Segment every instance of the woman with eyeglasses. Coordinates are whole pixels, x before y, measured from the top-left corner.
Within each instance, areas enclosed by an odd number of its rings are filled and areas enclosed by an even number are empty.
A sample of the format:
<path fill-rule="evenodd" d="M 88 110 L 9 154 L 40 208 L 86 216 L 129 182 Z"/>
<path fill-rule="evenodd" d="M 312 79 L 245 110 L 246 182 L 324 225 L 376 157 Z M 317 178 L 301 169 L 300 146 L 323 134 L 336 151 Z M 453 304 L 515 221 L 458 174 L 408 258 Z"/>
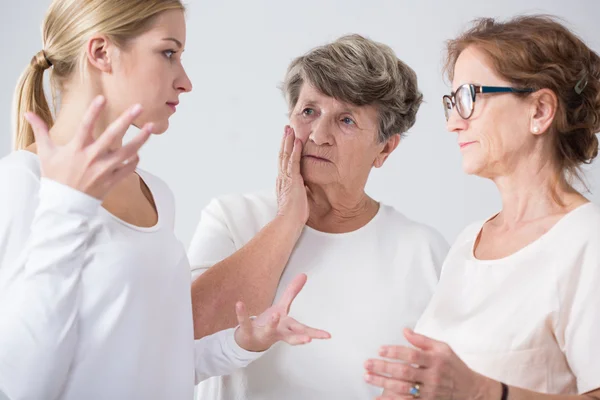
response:
<path fill-rule="evenodd" d="M 443 98 L 448 130 L 457 134 L 465 172 L 490 179 L 496 184 L 502 199 L 502 209 L 490 218 L 467 227 L 459 236 L 445 261 L 440 281 L 435 294 L 415 329 L 403 332 L 413 347 L 387 346 L 381 347 L 380 356 L 389 360 L 375 359 L 366 361 L 366 381 L 386 389 L 380 399 L 538 399 L 543 400 L 600 399 L 600 207 L 589 202 L 575 187 L 576 180 L 582 181 L 580 166 L 591 162 L 598 154 L 598 133 L 600 129 L 600 57 L 574 34 L 549 16 L 521 16 L 504 23 L 483 18 L 459 37 L 448 43 L 447 72 L 454 91 Z"/>

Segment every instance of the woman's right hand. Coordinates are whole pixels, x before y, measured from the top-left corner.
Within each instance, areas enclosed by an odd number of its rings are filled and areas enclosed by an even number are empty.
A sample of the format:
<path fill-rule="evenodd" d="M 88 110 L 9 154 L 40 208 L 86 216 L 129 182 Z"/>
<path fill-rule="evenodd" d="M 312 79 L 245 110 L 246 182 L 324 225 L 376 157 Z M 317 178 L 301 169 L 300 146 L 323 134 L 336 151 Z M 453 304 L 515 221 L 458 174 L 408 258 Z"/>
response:
<path fill-rule="evenodd" d="M 279 156 L 279 170 L 277 180 L 277 188 L 278 216 L 282 216 L 304 226 L 308 220 L 309 214 L 309 207 L 306 189 L 303 178 L 300 172 L 300 166 L 302 150 L 302 144 L 301 140 L 296 138 L 293 129 L 286 125 Z"/>
<path fill-rule="evenodd" d="M 137 105 L 131 107 L 116 120 L 110 124 L 104 132 L 95 140 L 93 136 L 96 123 L 105 103 L 104 97 L 98 95 L 89 107 L 77 132 L 69 142 L 63 145 L 55 145 L 49 137 L 48 128 L 41 118 L 32 113 L 27 113 L 24 118 L 32 125 L 37 147 L 37 153 L 40 160 L 42 176 L 65 185 L 96 198 L 102 200 L 114 185 L 126 176 L 134 171 L 139 161 L 138 151 L 148 139 L 153 128 L 151 123 L 146 124 L 137 136 L 124 146 L 113 146 L 121 141 L 130 125 L 141 112 L 141 106 Z"/>

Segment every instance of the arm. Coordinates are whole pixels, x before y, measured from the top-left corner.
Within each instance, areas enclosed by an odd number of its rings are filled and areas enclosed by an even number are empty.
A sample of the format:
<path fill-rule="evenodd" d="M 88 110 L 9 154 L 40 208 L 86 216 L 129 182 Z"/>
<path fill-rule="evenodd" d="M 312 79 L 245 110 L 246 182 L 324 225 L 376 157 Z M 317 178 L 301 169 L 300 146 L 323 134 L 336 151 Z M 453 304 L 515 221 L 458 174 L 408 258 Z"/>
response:
<path fill-rule="evenodd" d="M 200 338 L 236 325 L 235 303 L 242 299 L 252 315 L 258 315 L 272 304 L 283 271 L 308 217 L 308 205 L 304 183 L 300 173 L 301 142 L 290 134 L 285 136 L 280 156 L 280 170 L 278 178 L 278 215 L 241 249 L 214 265 L 195 280 L 192 285 L 192 296 L 195 338 Z M 194 243 L 195 248 L 205 248 L 209 251 L 233 251 L 231 241 L 227 236 L 227 230 L 223 223 L 213 216 L 217 213 L 206 212 L 203 217 L 208 219 L 200 223 Z"/>
<path fill-rule="evenodd" d="M 196 341 L 196 384 L 209 377 L 229 374 L 235 369 L 245 367 L 251 362 L 257 359 L 276 342 L 283 341 L 291 345 L 300 345 L 309 343 L 314 339 L 330 339 L 330 333 L 309 327 L 300 323 L 288 315 L 293 301 L 306 282 L 307 276 L 301 273 L 288 286 L 278 302 L 256 318 L 251 318 L 243 302 L 237 302 L 235 309 L 236 317 L 239 324 L 238 328 L 221 331 Z"/>
<path fill-rule="evenodd" d="M 146 126 L 138 136 L 117 151 L 110 151 L 112 144 L 122 138 L 131 123 L 141 110 L 125 113 L 95 141 L 92 136 L 97 118 L 104 104 L 104 98 L 98 98 L 88 109 L 80 129 L 69 143 L 57 146 L 51 141 L 45 123 L 35 114 L 26 114 L 25 118 L 31 123 L 35 137 L 42 178 L 38 189 L 37 177 L 25 168 L 4 166 L 0 172 L 0 187 L 6 190 L 0 199 L 0 395 L 13 399 L 57 398 L 68 376 L 77 340 L 77 320 L 80 273 L 85 262 L 87 242 L 90 235 L 88 221 L 96 212 L 103 198 L 115 184 L 134 170 L 137 163 L 137 151 L 150 135 L 150 127 Z M 34 205 L 39 193 L 39 204 Z"/>
<path fill-rule="evenodd" d="M 277 217 L 263 228 L 255 237 L 239 250 L 207 270 L 192 283 L 192 296 L 195 338 L 199 338 L 236 325 L 235 305 L 238 300 L 244 301 L 253 316 L 259 314 L 272 304 L 282 273 L 301 232 L 302 227 L 282 217 Z"/>
<path fill-rule="evenodd" d="M 2 275 L 0 297 L 0 392 L 11 399 L 56 398 L 66 380 L 77 341 L 77 322 L 79 279 L 85 256 L 86 242 L 90 232 L 87 221 L 98 210 L 99 201 L 55 182 L 42 180 L 39 192 L 39 207 L 27 209 L 37 195 L 36 185 L 27 185 L 26 178 L 17 183 L 18 173 L 10 178 L 17 193 L 3 197 L 0 201 L 0 243 L 11 247 L 3 247 L 0 255 Z M 31 225 L 31 233 L 24 243 L 11 239 L 11 227 L 22 225 L 35 210 L 35 216 Z M 16 259 L 8 260 L 7 254 L 16 254 Z M 28 190 L 27 186 L 34 186 L 34 191 Z M 2 179 L 3 188 L 7 180 Z"/>

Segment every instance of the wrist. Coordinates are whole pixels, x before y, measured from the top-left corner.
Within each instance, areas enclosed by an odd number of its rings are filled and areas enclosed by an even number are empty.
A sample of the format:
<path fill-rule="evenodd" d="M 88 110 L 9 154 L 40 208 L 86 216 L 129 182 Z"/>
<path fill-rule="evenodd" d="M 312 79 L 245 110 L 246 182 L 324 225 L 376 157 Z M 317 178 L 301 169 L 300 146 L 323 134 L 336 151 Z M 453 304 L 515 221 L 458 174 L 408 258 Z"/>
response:
<path fill-rule="evenodd" d="M 502 396 L 502 384 L 499 382 L 486 377 L 482 375 L 479 375 L 480 379 L 478 385 L 476 385 L 476 390 L 472 400 L 501 400 Z"/>
<path fill-rule="evenodd" d="M 307 221 L 303 221 L 297 217 L 289 215 L 282 214 L 278 214 L 273 221 L 273 223 L 280 227 L 283 231 L 288 232 L 293 235 L 297 239 L 300 235 Z"/>
<path fill-rule="evenodd" d="M 258 346 L 252 343 L 252 340 L 245 338 L 247 337 L 240 332 L 240 327 L 238 326 L 235 330 L 234 335 L 234 339 L 237 345 L 244 350 L 250 352 L 254 352 L 259 353 L 268 350 L 268 347 L 264 349 L 264 346 Z"/>

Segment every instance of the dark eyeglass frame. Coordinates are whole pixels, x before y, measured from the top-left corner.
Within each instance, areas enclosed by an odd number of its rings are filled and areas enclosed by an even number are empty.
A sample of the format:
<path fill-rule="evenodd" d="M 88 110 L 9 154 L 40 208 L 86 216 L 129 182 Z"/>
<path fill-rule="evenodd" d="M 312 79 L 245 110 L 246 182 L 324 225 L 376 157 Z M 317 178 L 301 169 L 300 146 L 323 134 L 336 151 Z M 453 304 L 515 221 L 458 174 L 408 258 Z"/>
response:
<path fill-rule="evenodd" d="M 472 84 L 464 84 L 460 86 L 453 92 L 449 95 L 444 95 L 442 98 L 446 120 L 449 119 L 452 108 L 456 108 L 460 117 L 466 120 L 472 116 L 474 110 L 476 98 L 476 94 L 482 93 L 531 93 L 536 91 L 536 89 L 530 88 L 520 88 L 496 86 L 484 86 Z M 465 86 L 469 87 L 469 92 L 471 95 L 471 106 L 468 115 L 462 115 L 458 107 L 456 107 L 455 95 Z M 447 107 L 449 103 L 450 107 Z"/>

